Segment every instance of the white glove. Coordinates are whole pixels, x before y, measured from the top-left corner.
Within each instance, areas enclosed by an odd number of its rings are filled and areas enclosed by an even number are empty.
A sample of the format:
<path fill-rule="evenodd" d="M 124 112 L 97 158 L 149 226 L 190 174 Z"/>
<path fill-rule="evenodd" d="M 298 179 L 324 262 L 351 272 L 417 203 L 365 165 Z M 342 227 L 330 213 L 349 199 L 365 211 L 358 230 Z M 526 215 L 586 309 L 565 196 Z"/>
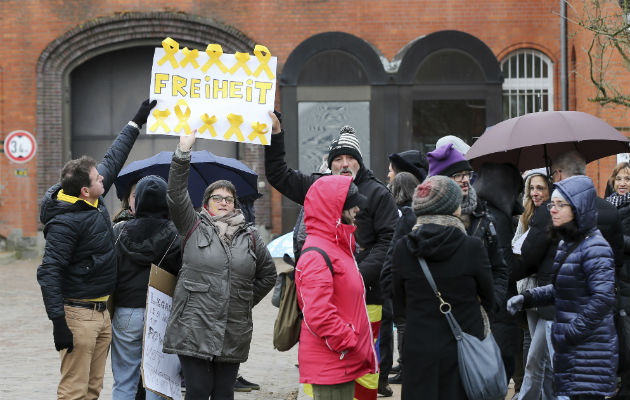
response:
<path fill-rule="evenodd" d="M 523 295 L 518 295 L 510 298 L 507 303 L 507 307 L 508 313 L 509 311 L 511 315 L 517 314 L 515 313 L 523 309 L 524 300 L 525 300 Z"/>

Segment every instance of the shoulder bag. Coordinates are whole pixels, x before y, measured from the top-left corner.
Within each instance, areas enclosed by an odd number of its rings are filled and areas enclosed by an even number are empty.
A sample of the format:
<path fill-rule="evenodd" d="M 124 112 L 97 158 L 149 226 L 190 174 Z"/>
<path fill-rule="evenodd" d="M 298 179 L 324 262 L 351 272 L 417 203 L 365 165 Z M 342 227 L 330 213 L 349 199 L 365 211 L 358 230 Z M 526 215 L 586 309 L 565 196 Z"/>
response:
<path fill-rule="evenodd" d="M 440 302 L 439 309 L 441 313 L 445 315 L 454 336 L 457 342 L 458 354 L 459 372 L 462 383 L 469 400 L 503 400 L 507 394 L 508 386 L 500 350 L 491 332 L 482 340 L 463 331 L 452 314 L 450 304 L 444 301 L 437 288 L 426 262 L 423 258 L 417 258 L 426 278 L 434 293 Z"/>

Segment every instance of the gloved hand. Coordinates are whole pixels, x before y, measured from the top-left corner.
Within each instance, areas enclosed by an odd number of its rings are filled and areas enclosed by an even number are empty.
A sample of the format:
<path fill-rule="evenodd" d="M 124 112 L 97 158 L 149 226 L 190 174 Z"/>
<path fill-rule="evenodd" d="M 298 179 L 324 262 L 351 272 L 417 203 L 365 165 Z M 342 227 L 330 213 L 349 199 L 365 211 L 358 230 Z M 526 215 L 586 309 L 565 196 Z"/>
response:
<path fill-rule="evenodd" d="M 523 309 L 524 300 L 525 300 L 523 295 L 518 295 L 510 298 L 507 303 L 507 307 L 508 313 L 509 311 L 511 315 L 517 314 L 515 313 Z"/>
<path fill-rule="evenodd" d="M 150 101 L 149 99 L 145 99 L 141 105 L 136 114 L 133 118 L 132 121 L 137 124 L 140 129 L 146 122 L 148 117 L 151 110 L 156 104 L 157 100 Z"/>
<path fill-rule="evenodd" d="M 64 349 L 68 349 L 68 353 L 72 352 L 73 348 L 73 335 L 66 322 L 65 317 L 60 317 L 52 320 L 53 324 L 53 332 L 55 347 L 58 352 Z"/>

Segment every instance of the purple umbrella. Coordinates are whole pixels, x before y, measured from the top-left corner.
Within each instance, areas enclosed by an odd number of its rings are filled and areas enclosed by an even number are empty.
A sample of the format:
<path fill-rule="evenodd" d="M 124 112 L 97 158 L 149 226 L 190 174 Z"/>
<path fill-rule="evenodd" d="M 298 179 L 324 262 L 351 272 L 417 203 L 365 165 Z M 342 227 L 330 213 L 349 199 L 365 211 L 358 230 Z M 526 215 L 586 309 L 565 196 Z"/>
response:
<path fill-rule="evenodd" d="M 505 163 L 513 164 L 522 171 L 544 165 L 548 166 L 553 158 L 563 153 L 574 150 L 581 154 L 587 163 L 614 154 L 625 153 L 630 150 L 628 138 L 624 137 L 620 132 L 601 119 L 586 113 L 574 111 L 550 111 L 529 114 L 506 120 L 488 128 L 467 152 L 466 157 L 474 168 L 479 168 L 484 162 Z"/>

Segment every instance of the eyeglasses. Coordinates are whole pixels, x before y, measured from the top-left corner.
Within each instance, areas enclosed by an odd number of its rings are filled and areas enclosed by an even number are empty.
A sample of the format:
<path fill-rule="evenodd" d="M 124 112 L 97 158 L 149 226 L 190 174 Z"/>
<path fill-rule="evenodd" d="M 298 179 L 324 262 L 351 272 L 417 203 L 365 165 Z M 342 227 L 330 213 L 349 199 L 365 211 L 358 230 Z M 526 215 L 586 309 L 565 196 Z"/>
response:
<path fill-rule="evenodd" d="M 451 175 L 450 177 L 454 180 L 458 182 L 462 181 L 466 178 L 470 179 L 473 173 L 472 171 L 465 171 L 467 172 L 462 172 Z"/>
<path fill-rule="evenodd" d="M 551 211 L 551 209 L 555 207 L 557 209 L 555 210 L 561 211 L 566 207 L 570 206 L 570 204 L 566 203 L 555 203 L 551 202 L 553 203 L 548 203 L 546 206 L 549 211 Z"/>
<path fill-rule="evenodd" d="M 213 202 L 218 203 L 224 201 L 229 204 L 234 204 L 234 197 L 230 196 L 226 196 L 226 197 L 219 195 L 213 195 L 209 197 Z"/>

